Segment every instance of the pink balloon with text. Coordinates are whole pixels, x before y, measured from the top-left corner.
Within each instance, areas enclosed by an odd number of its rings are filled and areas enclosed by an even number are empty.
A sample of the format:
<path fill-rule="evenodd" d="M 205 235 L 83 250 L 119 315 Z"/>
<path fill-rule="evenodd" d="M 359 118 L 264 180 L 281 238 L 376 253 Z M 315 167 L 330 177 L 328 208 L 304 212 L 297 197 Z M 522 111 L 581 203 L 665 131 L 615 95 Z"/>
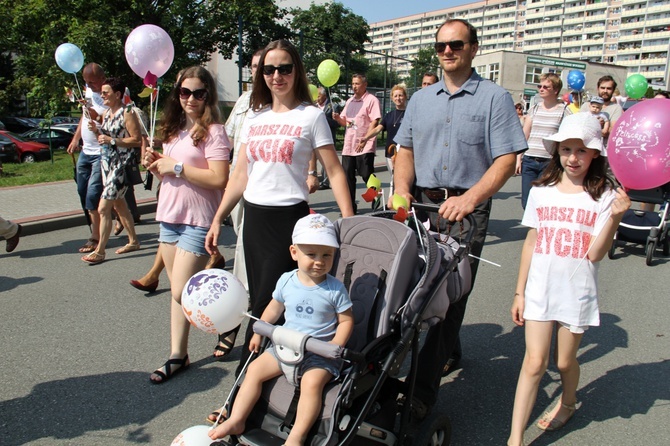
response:
<path fill-rule="evenodd" d="M 619 182 L 627 189 L 642 190 L 658 187 L 670 182 L 670 100 L 664 98 L 644 100 L 629 109 L 619 118 L 610 134 L 607 146 L 607 154 L 612 171 Z"/>

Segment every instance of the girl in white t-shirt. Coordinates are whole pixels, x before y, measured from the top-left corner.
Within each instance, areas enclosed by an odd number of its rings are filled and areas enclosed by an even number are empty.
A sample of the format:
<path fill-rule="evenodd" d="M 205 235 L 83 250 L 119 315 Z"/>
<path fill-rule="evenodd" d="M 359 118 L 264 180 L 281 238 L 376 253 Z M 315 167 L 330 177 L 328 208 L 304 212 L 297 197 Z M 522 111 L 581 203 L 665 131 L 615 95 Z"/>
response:
<path fill-rule="evenodd" d="M 543 415 L 537 424 L 540 429 L 551 431 L 562 428 L 575 412 L 576 396 L 580 370 L 577 360 L 577 351 L 584 331 L 590 326 L 600 325 L 597 301 L 597 264 L 608 251 L 623 214 L 630 206 L 630 201 L 623 189 L 612 190 L 612 181 L 606 177 L 605 161 L 601 154 L 603 148 L 599 121 L 590 114 L 580 114 L 565 116 L 557 133 L 542 140 L 552 157 L 546 170 L 531 189 L 522 224 L 530 227 L 522 252 L 517 285 L 511 312 L 514 323 L 525 328 L 526 351 L 516 390 L 511 430 L 508 445 L 523 445 L 523 435 L 536 399 L 539 383 L 548 365 L 553 329 L 557 327 L 555 356 L 563 387 L 560 401 Z"/>

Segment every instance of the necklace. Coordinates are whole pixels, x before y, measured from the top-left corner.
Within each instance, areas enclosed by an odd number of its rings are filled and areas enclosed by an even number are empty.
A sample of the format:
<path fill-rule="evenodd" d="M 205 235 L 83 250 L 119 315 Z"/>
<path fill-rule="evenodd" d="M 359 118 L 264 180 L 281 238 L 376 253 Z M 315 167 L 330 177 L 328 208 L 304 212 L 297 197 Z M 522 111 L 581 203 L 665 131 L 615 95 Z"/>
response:
<path fill-rule="evenodd" d="M 393 126 L 394 128 L 398 126 L 398 125 L 402 120 L 404 116 L 405 110 L 397 110 L 396 108 L 395 112 Z"/>

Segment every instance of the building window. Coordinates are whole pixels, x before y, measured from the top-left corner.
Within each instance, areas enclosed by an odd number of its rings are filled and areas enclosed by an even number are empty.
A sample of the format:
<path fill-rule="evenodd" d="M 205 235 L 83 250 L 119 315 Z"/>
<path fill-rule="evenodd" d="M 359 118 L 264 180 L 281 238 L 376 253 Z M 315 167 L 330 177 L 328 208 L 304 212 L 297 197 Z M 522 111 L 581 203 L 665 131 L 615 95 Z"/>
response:
<path fill-rule="evenodd" d="M 499 63 L 495 63 L 493 64 L 489 64 L 488 69 L 488 74 L 487 78 L 493 82 L 498 84 L 500 72 Z"/>
<path fill-rule="evenodd" d="M 540 84 L 540 77 L 542 73 L 542 67 L 536 66 L 526 66 L 525 83 L 530 84 Z"/>

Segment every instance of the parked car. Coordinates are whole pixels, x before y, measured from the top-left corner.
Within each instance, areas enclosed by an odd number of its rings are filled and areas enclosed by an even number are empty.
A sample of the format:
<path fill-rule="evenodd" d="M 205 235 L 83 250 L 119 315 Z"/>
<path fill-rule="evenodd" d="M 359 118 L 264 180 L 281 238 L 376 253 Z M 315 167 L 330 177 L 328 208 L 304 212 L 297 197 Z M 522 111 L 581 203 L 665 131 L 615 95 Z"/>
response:
<path fill-rule="evenodd" d="M 16 145 L 8 138 L 0 133 L 0 166 L 4 162 L 15 162 L 19 160 L 18 155 L 18 150 Z"/>
<path fill-rule="evenodd" d="M 30 130 L 20 135 L 25 139 L 38 142 L 49 145 L 49 140 L 51 140 L 51 146 L 53 150 L 63 149 L 67 149 L 73 137 L 73 134 L 66 130 L 61 128 L 56 128 L 52 127 L 51 129 L 47 128 L 37 128 Z"/>
<path fill-rule="evenodd" d="M 51 154 L 48 145 L 33 141 L 28 141 L 21 136 L 12 132 L 5 130 L 0 130 L 0 135 L 10 140 L 15 144 L 18 159 L 22 162 L 29 163 L 42 160 L 51 160 Z"/>
<path fill-rule="evenodd" d="M 59 124 L 54 124 L 50 127 L 53 128 L 64 129 L 73 134 L 75 133 L 79 124 L 77 123 L 61 123 Z"/>
<path fill-rule="evenodd" d="M 4 123 L 5 129 L 11 131 L 15 133 L 20 134 L 38 126 L 40 122 L 34 122 L 31 118 L 19 117 L 2 117 L 0 120 Z"/>

